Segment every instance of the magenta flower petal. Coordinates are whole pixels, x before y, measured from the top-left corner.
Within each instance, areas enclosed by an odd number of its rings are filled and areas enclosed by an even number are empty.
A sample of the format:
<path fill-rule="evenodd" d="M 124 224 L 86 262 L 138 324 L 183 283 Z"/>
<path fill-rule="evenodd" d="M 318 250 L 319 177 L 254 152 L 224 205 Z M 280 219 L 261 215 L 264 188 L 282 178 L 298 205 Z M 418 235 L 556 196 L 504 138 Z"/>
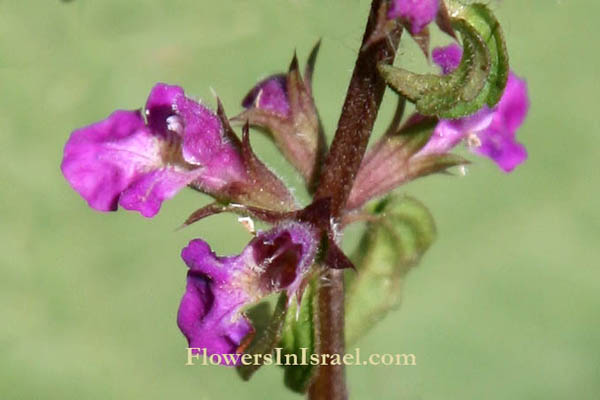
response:
<path fill-rule="evenodd" d="M 171 140 L 176 140 L 168 135 L 175 135 L 183 139 L 182 154 L 186 162 L 196 165 L 205 165 L 210 164 L 214 156 L 224 151 L 231 153 L 236 153 L 236 149 L 223 139 L 223 128 L 219 119 L 213 112 L 196 101 L 186 97 L 183 90 L 179 87 L 159 83 L 151 90 L 146 106 L 146 113 L 149 126 L 153 132 L 160 133 Z"/>
<path fill-rule="evenodd" d="M 529 109 L 529 101 L 526 82 L 511 72 L 508 78 L 504 94 L 496 106 L 498 116 L 506 130 L 514 132 L 523 124 Z"/>
<path fill-rule="evenodd" d="M 225 138 L 223 128 L 217 115 L 200 103 L 185 96 L 183 91 L 180 87 L 163 84 L 157 84 L 153 89 L 147 102 L 146 109 L 149 124 L 152 128 L 161 131 L 172 142 L 179 143 L 182 162 L 203 168 L 197 183 L 209 192 L 215 192 L 233 181 L 242 181 L 246 178 L 244 165 L 237 144 L 232 143 Z"/>
<path fill-rule="evenodd" d="M 518 165 L 526 160 L 527 156 L 527 152 L 524 146 L 516 141 L 515 135 L 517 130 L 523 123 L 529 108 L 529 102 L 526 83 L 511 72 L 509 76 L 505 91 L 500 101 L 494 109 L 494 116 L 489 128 L 483 130 L 477 134 L 481 144 L 472 150 L 478 154 L 486 156 L 494 160 L 501 169 L 506 172 L 510 172 Z"/>
<path fill-rule="evenodd" d="M 269 77 L 258 83 L 246 96 L 241 103 L 244 108 L 257 108 L 272 112 L 279 115 L 283 118 L 287 117 L 290 112 L 290 107 L 287 90 L 287 79 L 285 74 L 277 74 Z"/>
<path fill-rule="evenodd" d="M 138 111 L 116 111 L 105 120 L 74 131 L 64 148 L 64 157 L 61 165 L 61 169 L 65 177 L 70 184 L 88 203 L 92 208 L 102 211 L 116 211 L 121 192 L 148 170 L 155 168 L 161 164 L 159 143 L 146 126 L 142 117 Z"/>
<path fill-rule="evenodd" d="M 493 111 L 486 107 L 471 116 L 453 120 L 441 120 L 437 125 L 428 142 L 416 155 L 437 154 L 441 154 L 449 152 L 461 142 L 469 133 L 482 131 L 490 125 L 494 117 Z"/>
<path fill-rule="evenodd" d="M 207 354 L 237 353 L 247 336 L 253 332 L 253 327 L 243 313 L 243 308 L 260 300 L 271 293 L 282 291 L 287 291 L 290 301 L 293 295 L 301 297 L 301 289 L 315 256 L 318 239 L 311 226 L 294 222 L 290 222 L 258 235 L 238 256 L 224 257 L 216 256 L 205 242 L 199 239 L 191 241 L 182 252 L 182 258 L 189 267 L 186 290 L 181 302 L 178 314 L 178 325 L 188 340 L 189 347 L 206 348 Z"/>
<path fill-rule="evenodd" d="M 145 109 L 148 125 L 152 132 L 165 138 L 168 138 L 175 133 L 182 135 L 183 133 L 169 125 L 169 117 L 176 113 L 175 104 L 178 99 L 184 97 L 184 90 L 178 86 L 169 85 L 162 83 L 157 83 L 152 89 L 146 103 Z"/>
<path fill-rule="evenodd" d="M 447 46 L 434 48 L 432 52 L 432 58 L 435 63 L 442 69 L 442 74 L 448 74 L 455 70 L 459 65 L 463 54 L 462 48 L 457 44 L 453 43 Z"/>
<path fill-rule="evenodd" d="M 182 129 L 183 140 L 182 153 L 186 162 L 204 166 L 204 170 L 202 182 L 204 187 L 216 190 L 233 181 L 240 181 L 245 179 L 245 170 L 238 146 L 225 138 L 223 128 L 219 119 L 214 113 L 197 102 L 181 95 L 175 101 L 174 106 L 177 111 L 177 115 L 168 117 L 169 123 L 176 129 Z"/>
<path fill-rule="evenodd" d="M 509 134 L 509 131 L 497 129 L 494 125 L 486 130 L 484 134 L 477 134 L 481 143 L 480 145 L 472 149 L 473 152 L 490 158 L 505 172 L 510 172 L 518 165 L 526 160 L 527 156 L 527 152 L 524 146 L 516 141 L 513 136 Z"/>
<path fill-rule="evenodd" d="M 244 266 L 236 257 L 217 257 L 204 241 L 198 239 L 190 242 L 188 246 L 182 250 L 182 257 L 190 269 L 188 273 L 186 289 L 179 308 L 177 321 L 180 328 L 188 340 L 189 347 L 206 348 L 210 354 L 235 353 L 245 336 L 251 332 L 252 328 L 248 320 L 243 316 L 239 310 L 249 299 L 247 294 L 240 288 L 236 288 L 231 285 L 234 276 L 240 272 Z"/>
<path fill-rule="evenodd" d="M 122 207 L 129 210 L 137 210 L 145 217 L 152 217 L 157 214 L 163 201 L 171 198 L 179 191 L 199 176 L 200 170 L 187 170 L 173 166 L 168 166 L 141 175 L 124 190 L 122 191 L 119 202 Z"/>
<path fill-rule="evenodd" d="M 387 15 L 388 19 L 395 19 L 400 18 L 408 23 L 411 34 L 415 35 L 422 31 L 428 24 L 434 20 L 437 14 L 439 6 L 439 0 L 391 0 Z"/>

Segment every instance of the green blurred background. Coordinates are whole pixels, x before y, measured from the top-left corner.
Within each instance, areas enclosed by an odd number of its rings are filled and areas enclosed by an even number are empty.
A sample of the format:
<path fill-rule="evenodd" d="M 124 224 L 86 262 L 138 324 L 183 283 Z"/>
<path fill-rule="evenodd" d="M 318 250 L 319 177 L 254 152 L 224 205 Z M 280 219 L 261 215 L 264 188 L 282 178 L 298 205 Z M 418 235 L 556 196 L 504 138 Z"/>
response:
<path fill-rule="evenodd" d="M 324 38 L 315 78 L 315 96 L 329 134 L 334 130 L 370 3 L 365 0 L 191 1 L 107 0 L 101 1 L 1 0 L 0 5 L 0 201 L 0 399 L 165 399 L 301 398 L 283 389 L 279 368 L 264 367 L 250 383 L 243 383 L 230 368 L 184 367 L 186 342 L 174 322 L 187 270 L 179 258 L 180 249 L 192 238 L 203 237 L 221 254 L 238 253 L 250 237 L 232 216 L 217 216 L 175 233 L 175 228 L 191 212 L 209 200 L 189 191 L 164 204 L 161 214 L 149 221 L 131 212 L 104 214 L 92 211 L 67 184 L 59 172 L 62 148 L 71 130 L 106 117 L 114 108 L 139 108 L 156 81 L 178 84 L 212 104 L 211 87 L 221 96 L 230 115 L 239 112 L 239 100 L 256 80 L 286 68 L 295 47 L 303 60 L 318 37 Z M 429 205 L 438 223 L 439 239 L 408 280 L 402 307 L 359 343 L 362 353 L 416 353 L 418 367 L 350 367 L 347 375 L 353 399 L 600 399 L 600 270 L 598 266 L 600 229 L 598 159 L 600 143 L 598 116 L 598 2 L 579 0 L 508 0 L 493 3 L 506 31 L 513 69 L 528 80 L 532 103 L 530 116 L 518 136 L 530 151 L 529 161 L 507 176 L 486 160 L 475 158 L 466 177 L 435 176 L 401 188 Z M 260 155 L 294 186 L 300 181 L 263 136 L 252 136 Z M 397 63 L 414 67 L 426 65 L 408 35 L 403 41 Z M 382 127 L 391 112 L 391 94 L 377 126 Z M 359 230 L 353 230 L 347 239 L 352 242 Z M 436 35 L 436 44 L 449 41 Z"/>

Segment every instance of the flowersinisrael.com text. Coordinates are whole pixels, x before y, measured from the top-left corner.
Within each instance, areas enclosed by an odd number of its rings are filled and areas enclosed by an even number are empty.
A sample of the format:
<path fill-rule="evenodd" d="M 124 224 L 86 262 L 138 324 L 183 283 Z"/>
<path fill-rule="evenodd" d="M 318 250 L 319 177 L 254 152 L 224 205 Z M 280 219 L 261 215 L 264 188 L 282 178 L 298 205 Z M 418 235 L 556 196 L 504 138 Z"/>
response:
<path fill-rule="evenodd" d="M 187 348 L 187 359 L 186 366 L 202 365 L 200 366 L 219 365 L 283 365 L 287 366 L 294 365 L 346 365 L 351 366 L 358 365 L 362 366 L 373 365 L 396 366 L 417 366 L 415 354 L 393 354 L 389 353 L 381 354 L 375 353 L 362 357 L 360 352 L 360 348 L 356 348 L 354 353 L 347 353 L 343 355 L 337 354 L 322 354 L 310 353 L 308 348 L 300 348 L 300 354 L 284 354 L 282 348 L 274 348 L 273 353 L 263 354 L 242 354 L 238 353 L 224 354 L 208 354 L 207 348 Z"/>

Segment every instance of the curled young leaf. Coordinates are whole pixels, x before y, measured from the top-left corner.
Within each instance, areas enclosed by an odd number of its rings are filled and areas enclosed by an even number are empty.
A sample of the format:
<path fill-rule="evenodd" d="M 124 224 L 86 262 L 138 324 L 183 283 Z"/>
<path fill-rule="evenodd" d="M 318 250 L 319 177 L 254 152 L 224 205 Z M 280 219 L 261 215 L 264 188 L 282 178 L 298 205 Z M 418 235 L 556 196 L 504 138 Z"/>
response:
<path fill-rule="evenodd" d="M 417 74 L 404 69 L 380 64 L 379 69 L 382 76 L 391 87 L 414 103 L 421 114 L 443 118 L 457 118 L 474 113 L 486 104 L 491 107 L 499 101 L 508 77 L 508 57 L 502 32 L 497 21 L 487 6 L 480 4 L 466 5 L 453 1 L 448 4 L 452 25 L 461 35 L 464 51 L 459 67 L 447 75 Z"/>

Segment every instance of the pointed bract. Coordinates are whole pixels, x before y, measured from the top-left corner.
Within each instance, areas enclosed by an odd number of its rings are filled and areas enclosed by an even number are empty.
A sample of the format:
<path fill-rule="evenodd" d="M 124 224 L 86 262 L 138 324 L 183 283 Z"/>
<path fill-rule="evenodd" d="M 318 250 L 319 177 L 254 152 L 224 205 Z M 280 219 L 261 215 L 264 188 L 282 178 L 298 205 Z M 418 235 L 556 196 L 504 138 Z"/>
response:
<path fill-rule="evenodd" d="M 346 206 L 347 211 L 360 208 L 368 201 L 374 198 L 382 196 L 405 183 L 430 174 L 444 171 L 451 167 L 467 163 L 463 158 L 456 156 L 448 157 L 444 154 L 436 154 L 425 157 L 418 156 L 419 151 L 427 144 L 437 121 L 436 119 L 415 114 L 409 118 L 397 132 L 389 132 L 385 135 L 369 150 L 362 163 L 356 178 Z"/>
<path fill-rule="evenodd" d="M 325 141 L 315 104 L 312 97 L 311 80 L 319 42 L 313 50 L 306 67 L 305 78 L 301 76 L 296 55 L 293 59 L 287 74 L 279 74 L 273 75 L 258 83 L 242 101 L 242 106 L 247 109 L 232 120 L 240 122 L 249 122 L 251 126 L 260 128 L 268 132 L 278 147 L 291 164 L 298 170 L 310 187 L 314 185 L 317 173 L 317 167 L 325 149 Z"/>

